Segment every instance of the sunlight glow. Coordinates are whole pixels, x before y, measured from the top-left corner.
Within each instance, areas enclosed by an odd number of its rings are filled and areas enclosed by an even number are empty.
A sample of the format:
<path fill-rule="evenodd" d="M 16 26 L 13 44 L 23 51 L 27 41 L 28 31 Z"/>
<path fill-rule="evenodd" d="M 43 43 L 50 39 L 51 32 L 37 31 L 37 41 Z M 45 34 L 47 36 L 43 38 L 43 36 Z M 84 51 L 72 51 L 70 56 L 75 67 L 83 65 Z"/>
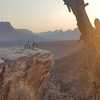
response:
<path fill-rule="evenodd" d="M 100 10 L 99 12 L 100 8 L 100 0 L 85 0 L 85 2 L 89 2 L 89 5 L 86 9 L 89 17 L 93 25 L 95 18 L 99 18 L 100 20 Z"/>
<path fill-rule="evenodd" d="M 68 12 L 67 8 L 64 4 L 62 0 L 0 0 L 0 20 L 3 21 L 10 21 L 15 27 L 22 28 L 27 28 L 33 30 L 35 32 L 45 31 L 52 30 L 60 29 L 65 30 L 72 29 L 76 28 L 76 23 L 75 16 L 71 13 Z M 87 7 L 86 8 L 88 15 L 93 25 L 95 17 L 96 18 L 100 18 L 100 0 L 85 0 L 85 2 L 89 2 L 89 6 Z"/>

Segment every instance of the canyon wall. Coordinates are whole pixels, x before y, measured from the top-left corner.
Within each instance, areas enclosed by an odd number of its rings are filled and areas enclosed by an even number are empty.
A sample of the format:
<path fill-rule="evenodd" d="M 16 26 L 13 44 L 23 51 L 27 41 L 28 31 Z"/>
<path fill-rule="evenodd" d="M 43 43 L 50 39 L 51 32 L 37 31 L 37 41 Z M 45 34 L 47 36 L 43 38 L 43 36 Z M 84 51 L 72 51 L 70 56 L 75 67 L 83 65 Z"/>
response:
<path fill-rule="evenodd" d="M 45 92 L 45 88 L 47 87 L 47 82 L 50 74 L 51 68 L 52 67 L 54 62 L 52 53 L 48 51 L 38 49 L 30 50 L 32 49 L 14 48 L 3 48 L 5 49 L 0 49 L 0 100 L 38 100 L 42 99 L 43 96 Z"/>

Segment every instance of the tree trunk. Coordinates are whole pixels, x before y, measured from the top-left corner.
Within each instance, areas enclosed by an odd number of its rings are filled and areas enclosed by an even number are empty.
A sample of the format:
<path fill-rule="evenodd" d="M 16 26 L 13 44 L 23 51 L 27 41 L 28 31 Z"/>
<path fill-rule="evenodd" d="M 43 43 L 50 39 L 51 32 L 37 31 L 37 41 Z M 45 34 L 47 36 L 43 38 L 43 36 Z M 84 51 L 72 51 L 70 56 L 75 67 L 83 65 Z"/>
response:
<path fill-rule="evenodd" d="M 68 7 L 69 7 L 75 16 L 76 18 L 78 27 L 81 33 L 81 38 L 84 42 L 87 50 L 88 50 L 86 56 L 87 54 L 88 61 L 89 73 L 91 73 L 91 74 L 90 76 L 92 81 L 96 81 L 97 76 L 95 74 L 97 69 L 95 68 L 100 65 L 100 63 L 96 63 L 99 62 L 100 54 L 100 49 L 99 45 L 100 41 L 98 41 L 99 39 L 98 40 L 95 38 L 99 36 L 96 36 L 95 28 L 93 28 L 93 26 L 91 24 L 86 12 L 85 8 L 86 4 L 85 5 L 84 0 L 63 0 L 67 6 Z"/>

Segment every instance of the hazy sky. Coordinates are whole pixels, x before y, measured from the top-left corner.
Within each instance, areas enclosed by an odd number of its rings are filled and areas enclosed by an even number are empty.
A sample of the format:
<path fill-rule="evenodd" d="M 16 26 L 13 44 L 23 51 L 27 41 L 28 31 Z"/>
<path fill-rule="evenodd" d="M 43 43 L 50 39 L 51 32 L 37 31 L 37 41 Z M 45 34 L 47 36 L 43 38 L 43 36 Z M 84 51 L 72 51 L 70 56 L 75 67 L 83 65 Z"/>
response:
<path fill-rule="evenodd" d="M 35 32 L 47 31 L 49 30 L 64 29 L 62 30 L 72 29 L 76 27 L 76 23 L 75 18 L 72 13 L 68 13 L 67 7 L 63 5 L 63 1 L 61 0 L 0 0 L 0 20 L 3 21 L 10 21 L 14 27 L 21 28 L 26 28 L 30 29 Z M 87 7 L 87 11 L 91 20 L 92 24 L 95 17 L 96 17 L 100 18 L 100 0 L 84 0 L 86 1 L 90 3 L 91 4 Z"/>

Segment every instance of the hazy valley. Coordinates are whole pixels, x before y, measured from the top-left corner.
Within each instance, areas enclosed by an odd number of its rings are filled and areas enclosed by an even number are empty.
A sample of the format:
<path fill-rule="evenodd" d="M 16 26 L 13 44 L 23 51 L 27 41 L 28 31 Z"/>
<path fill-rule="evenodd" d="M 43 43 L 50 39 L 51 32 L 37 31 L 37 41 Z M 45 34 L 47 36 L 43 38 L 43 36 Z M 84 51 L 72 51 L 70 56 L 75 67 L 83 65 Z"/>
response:
<path fill-rule="evenodd" d="M 1 50 L 0 48 L 1 54 L 0 52 L 1 60 L 1 64 L 3 59 L 4 61 L 4 65 L 6 68 L 6 72 L 4 72 L 4 75 L 8 74 L 8 76 L 4 77 L 4 81 L 7 79 L 5 78 L 12 79 L 7 82 L 13 82 L 12 83 L 11 87 L 9 86 L 7 87 L 11 88 L 12 87 L 15 89 L 14 92 L 16 96 L 15 100 L 19 100 L 17 97 L 22 98 L 21 100 L 28 100 L 30 97 L 30 100 L 66 100 L 72 100 L 78 97 L 78 100 L 83 100 L 83 99 L 87 100 L 92 97 L 87 98 L 90 96 L 90 92 L 88 91 L 91 86 L 89 88 L 89 81 L 87 61 L 87 57 L 86 53 L 87 51 L 84 45 L 83 41 L 79 41 L 80 34 L 78 30 L 76 29 L 73 31 L 65 31 L 67 32 L 59 31 L 51 32 L 37 33 L 37 34 L 25 29 L 17 29 L 13 28 L 11 24 L 7 22 L 1 22 L 0 25 L 0 36 L 0 44 Z M 25 42 L 29 40 L 31 44 L 33 40 L 38 44 L 38 48 L 29 49 L 25 49 L 24 46 Z M 8 94 L 7 92 L 8 96 L 9 94 L 8 99 L 2 99 L 5 100 L 10 100 L 9 98 L 14 98 L 10 95 L 14 94 L 12 88 Z M 29 90 L 29 93 L 36 92 L 37 96 L 32 95 L 32 99 L 28 92 Z M 37 77 L 34 76 L 42 70 L 43 71 L 43 75 L 42 73 Z M 16 81 L 14 79 L 18 78 L 19 79 L 17 83 L 16 83 L 19 87 L 14 86 Z M 23 94 L 18 94 L 18 91 L 21 92 L 19 91 L 24 91 Z M 14 57 L 18 57 L 18 60 L 14 60 Z M 29 70 L 25 70 L 28 66 L 30 66 Z M 23 85 L 23 80 L 24 78 L 26 83 Z M 26 93 L 27 94 L 29 95 L 24 99 Z M 34 61 L 30 63 L 32 65 L 28 65 L 30 61 Z M 9 77 L 10 74 L 14 77 L 13 78 Z M 28 86 L 32 86 L 32 89 L 28 88 Z M 2 90 L 5 94 L 6 89 Z M 46 52 L 45 50 L 52 52 L 50 53 Z M 14 71 L 11 70 L 14 65 Z M 31 70 L 35 73 L 33 76 Z M 35 85 L 37 86 L 34 92 L 34 89 Z M 48 57 L 49 61 L 46 60 L 46 57 Z M 52 67 L 52 62 L 54 62 L 54 64 Z M 39 66 L 41 70 L 37 69 Z M 43 50 L 42 51 L 40 50 L 39 52 L 39 48 Z M 45 83 L 47 83 L 46 87 L 45 88 Z M 22 62 L 19 62 L 21 58 Z M 36 61 L 31 59 L 37 59 Z M 18 70 L 17 68 L 18 64 L 19 66 Z M 49 77 L 47 77 L 47 76 L 49 72 Z M 5 65 L 9 66 L 10 67 L 6 67 Z M 22 68 L 21 71 L 20 73 L 20 68 Z M 24 73 L 26 76 L 23 77 Z M 21 88 L 22 84 L 23 86 L 23 88 Z M 39 99 L 33 99 L 33 98 L 37 98 Z M 8 58 L 7 54 L 8 55 L 10 56 Z M 53 58 L 50 57 L 53 55 Z M 17 88 L 19 90 L 17 91 L 16 90 Z M 36 83 L 33 82 L 37 81 L 36 82 Z M 24 53 L 25 55 L 22 54 Z M 30 57 L 32 56 L 33 58 Z M 29 56 L 29 61 L 28 59 Z M 41 60 L 44 59 L 43 61 Z M 24 68 L 26 65 L 25 69 Z M 25 74 L 28 73 L 27 75 Z M 15 76 L 18 75 L 20 76 Z M 31 80 L 33 79 L 34 81 Z M 43 83 L 42 81 L 43 78 Z M 6 84 L 9 85 L 8 83 Z M 9 72 L 10 69 L 10 73 Z"/>

